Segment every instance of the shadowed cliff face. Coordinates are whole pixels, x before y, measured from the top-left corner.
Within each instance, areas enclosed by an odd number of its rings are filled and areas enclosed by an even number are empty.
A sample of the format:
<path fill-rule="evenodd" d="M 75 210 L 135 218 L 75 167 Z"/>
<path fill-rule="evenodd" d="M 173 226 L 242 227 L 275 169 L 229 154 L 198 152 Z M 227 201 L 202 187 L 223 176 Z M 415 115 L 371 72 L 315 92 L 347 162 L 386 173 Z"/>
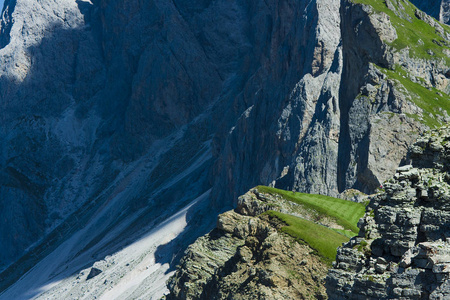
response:
<path fill-rule="evenodd" d="M 207 200 L 215 212 L 233 204 L 235 197 L 258 183 L 301 191 L 335 195 L 352 186 L 370 193 L 394 169 L 406 152 L 406 146 L 421 127 L 411 118 L 398 115 L 414 112 L 414 105 L 398 95 L 394 86 L 377 68 L 394 65 L 379 33 L 381 28 L 389 28 L 389 18 L 371 19 L 371 12 L 346 1 L 333 0 L 275 1 L 187 1 L 139 0 L 53 1 L 11 0 L 6 3 L 0 27 L 0 158 L 0 269 L 17 262 L 2 274 L 3 289 L 68 238 L 78 233 L 81 241 L 69 251 L 68 260 L 93 251 L 82 267 L 116 251 L 146 232 L 137 230 L 145 225 L 151 228 L 212 188 Z M 380 85 L 379 93 L 371 94 L 376 81 Z M 395 155 L 378 163 L 391 150 Z M 72 266 L 67 272 L 79 272 L 79 266 Z M 201 216 L 209 225 L 208 214 Z M 395 137 L 394 131 L 407 138 Z"/>
<path fill-rule="evenodd" d="M 289 30 L 283 30 L 273 27 L 272 37 L 283 31 L 282 47 L 270 47 L 269 68 L 259 68 L 236 100 L 246 104 L 246 109 L 238 118 L 225 140 L 217 140 L 217 149 L 221 149 L 214 169 L 216 178 L 213 191 L 216 199 L 235 199 L 249 187 L 259 184 L 269 184 L 286 189 L 333 195 L 352 187 L 368 193 L 372 192 L 385 180 L 406 154 L 407 147 L 426 126 L 410 116 L 416 114 L 421 115 L 421 110 L 411 100 L 417 95 L 410 95 L 394 80 L 383 74 L 380 70 L 402 64 L 408 73 L 417 74 L 417 66 L 421 65 L 437 78 L 442 71 L 433 70 L 432 64 L 440 65 L 437 69 L 447 68 L 442 61 L 428 61 L 409 56 L 408 51 L 399 51 L 390 45 L 397 37 L 396 29 L 391 23 L 389 16 L 366 5 L 355 4 L 348 1 L 315 1 L 307 3 L 297 3 L 296 14 L 292 22 L 284 23 L 284 11 L 277 8 L 281 21 L 273 24 L 286 25 Z M 383 124 L 390 124 L 390 129 L 385 131 Z"/>
<path fill-rule="evenodd" d="M 277 11 L 278 15 L 274 15 L 271 44 L 265 46 L 271 51 L 262 57 L 263 61 L 262 66 L 245 86 L 244 91 L 237 100 L 245 103 L 247 107 L 226 139 L 224 148 L 216 166 L 217 176 L 226 180 L 216 180 L 216 191 L 235 199 L 246 188 L 248 183 L 258 183 L 269 184 L 283 173 L 287 180 L 282 185 L 286 187 L 325 193 L 336 191 L 336 151 L 330 149 L 337 148 L 339 109 L 337 102 L 339 85 L 338 80 L 341 71 L 342 61 L 340 42 L 340 30 L 339 1 L 323 2 L 314 1 L 310 2 L 295 2 L 288 6 L 275 4 L 271 11 Z M 298 161 L 305 157 L 308 162 Z M 312 156 L 316 162 L 310 163 Z M 313 139 L 314 143 L 306 142 Z"/>
<path fill-rule="evenodd" d="M 223 156 L 224 142 L 240 115 L 254 103 L 266 103 L 262 111 L 268 124 L 273 123 L 272 108 L 280 112 L 282 103 L 304 73 L 312 71 L 310 63 L 315 54 L 312 48 L 317 42 L 306 37 L 314 36 L 318 20 L 316 2 L 276 2 L 246 3 L 221 1 L 205 2 L 193 7 L 180 0 L 169 4 L 165 1 L 135 2 L 118 1 L 66 2 L 54 10 L 52 1 L 36 2 L 23 0 L 7 6 L 8 18 L 4 17 L 6 35 L 9 39 L 2 50 L 1 102 L 2 139 L 2 202 L 10 206 L 13 199 L 20 198 L 20 205 L 11 207 L 12 214 L 4 212 L 5 251 L 3 260 L 5 264 L 20 256 L 23 250 L 89 202 L 105 203 L 115 196 L 115 186 L 127 185 L 126 169 L 139 170 L 148 181 L 137 188 L 136 193 L 120 204 L 130 210 L 158 204 L 153 189 L 160 189 L 177 174 L 185 173 L 205 153 L 209 153 L 210 141 L 214 136 L 215 159 Z M 164 201 L 181 205 L 176 198 L 185 189 L 194 189 L 188 198 L 192 199 L 209 188 L 202 172 L 202 176 L 185 180 L 197 183 L 195 188 L 177 185 L 164 189 Z M 270 181 L 278 176 L 279 170 L 267 170 L 264 175 L 254 177 L 248 166 L 235 165 L 225 169 L 245 173 L 240 187 L 246 188 L 256 180 Z M 28 217 L 38 223 L 28 237 L 12 238 L 9 232 L 10 216 L 19 213 L 16 236 L 30 225 L 22 221 Z M 255 131 L 254 138 L 259 140 L 257 147 L 264 148 L 270 140 Z M 217 174 L 210 158 L 201 163 L 201 168 Z M 321 57 L 314 66 L 314 72 L 321 73 L 325 63 Z M 221 197 L 216 207 L 227 205 L 230 200 Z M 31 213 L 25 210 L 39 202 L 39 208 Z M 221 181 L 220 176 L 210 180 L 210 184 Z M 324 60 L 330 60 L 332 53 L 324 55 Z M 250 163 L 258 166 L 260 160 Z"/>
<path fill-rule="evenodd" d="M 111 206 L 110 216 L 100 224 L 99 233 L 120 215 L 122 219 L 149 205 L 156 215 L 161 202 L 178 207 L 204 193 L 209 188 L 205 181 L 205 169 L 210 162 L 209 140 L 214 129 L 210 115 L 204 113 L 220 91 L 222 81 L 215 65 L 211 64 L 189 27 L 174 5 L 167 6 L 164 1 L 151 3 L 67 1 L 57 4 L 51 1 L 19 1 L 14 7 L 8 6 L 13 22 L 5 17 L 3 21 L 11 27 L 3 36 L 11 35 L 1 51 L 0 95 L 2 112 L 0 117 L 2 145 L 0 153 L 1 211 L 1 265 L 6 266 L 22 255 L 25 249 L 60 225 L 56 230 L 64 237 L 68 217 L 81 214 L 84 220 L 69 230 L 80 229 L 99 207 Z M 113 206 L 109 203 L 122 196 L 121 191 L 134 185 L 134 191 Z"/>
<path fill-rule="evenodd" d="M 448 24 L 450 21 L 450 1 L 446 0 L 430 1 L 425 0 L 427 1 L 412 0 L 411 2 L 415 5 L 421 10 L 433 17 L 440 22 Z"/>
<path fill-rule="evenodd" d="M 1 114 L 1 204 L 4 208 L 1 213 L 2 266 L 6 266 L 25 255 L 2 274 L 3 290 L 38 261 L 83 227 L 96 230 L 77 234 L 85 237 L 68 252 L 68 259 L 79 257 L 84 253 L 96 253 L 89 261 L 112 253 L 128 242 L 122 237 L 134 234 L 139 226 L 158 223 L 175 211 L 202 194 L 222 178 L 209 176 L 217 172 L 212 163 L 223 155 L 224 143 L 240 115 L 253 103 L 270 100 L 277 107 L 304 73 L 312 71 L 309 65 L 313 52 L 307 37 L 316 30 L 317 16 L 316 2 L 269 2 L 247 3 L 223 1 L 205 2 L 193 7 L 182 1 L 170 3 L 163 1 L 85 1 L 53 3 L 22 0 L 4 9 L 10 13 L 4 17 L 4 48 L 0 50 L 1 64 L 0 88 Z M 119 225 L 121 234 L 114 236 L 115 246 L 105 247 L 105 233 Z M 215 208 L 230 205 L 231 199 L 219 197 Z M 322 72 L 323 61 L 317 61 L 314 72 Z M 269 171 L 264 180 L 272 180 L 278 171 Z M 253 179 L 241 183 L 246 189 Z M 262 99 L 258 99 L 259 90 L 264 90 Z M 261 138 L 260 148 L 268 142 Z M 267 122 L 273 118 L 267 110 Z M 226 167 L 237 171 L 240 166 Z"/>

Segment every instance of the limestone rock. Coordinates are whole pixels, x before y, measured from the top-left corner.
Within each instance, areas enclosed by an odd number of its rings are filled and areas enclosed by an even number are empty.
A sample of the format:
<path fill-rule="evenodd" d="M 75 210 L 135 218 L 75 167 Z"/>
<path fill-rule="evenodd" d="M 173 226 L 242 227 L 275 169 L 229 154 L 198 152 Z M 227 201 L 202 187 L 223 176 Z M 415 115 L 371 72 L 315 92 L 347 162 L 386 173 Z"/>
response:
<path fill-rule="evenodd" d="M 49 277 L 63 269 L 69 273 L 79 271 L 70 264 L 73 256 L 85 257 L 84 266 L 94 263 L 98 248 L 107 253 L 115 252 L 147 232 L 136 232 L 136 228 L 158 225 L 181 207 L 205 195 L 213 213 L 198 215 L 203 219 L 215 218 L 214 213 L 238 203 L 238 196 L 260 183 L 287 189 L 335 196 L 350 188 L 371 194 L 395 171 L 407 152 L 408 145 L 428 127 L 421 122 L 425 112 L 413 103 L 414 95 L 399 82 L 385 73 L 400 65 L 410 78 L 443 95 L 449 90 L 449 67 L 440 61 L 411 58 L 408 49 L 393 51 L 389 44 L 399 34 L 386 14 L 376 13 L 371 7 L 346 0 L 229 1 L 99 0 L 92 1 L 44 0 L 6 0 L 0 24 L 0 221 L 0 290 L 4 290 L 65 241 L 81 230 L 83 234 L 65 255 L 63 266 L 55 266 Z M 420 189 L 420 198 L 432 202 L 441 194 L 442 181 L 434 180 L 431 185 Z M 234 228 L 223 219 L 220 226 L 231 234 L 244 237 L 253 226 Z M 402 192 L 396 190 L 392 197 L 399 202 L 411 202 L 413 197 L 411 188 Z M 435 223 L 419 227 L 429 235 L 438 234 Z M 431 210 L 424 213 L 424 218 L 446 218 L 445 214 Z M 253 207 L 250 200 L 242 208 L 254 214 L 267 208 Z M 408 245 L 394 244 L 393 251 L 398 254 Z M 267 281 L 280 282 L 276 277 L 260 273 Z M 407 222 L 416 223 L 416 216 L 402 215 Z M 45 278 L 41 284 L 48 287 L 53 278 Z M 386 1 L 395 10 L 400 2 Z M 382 234 L 374 230 L 366 234 L 373 237 Z M 55 285 L 55 295 L 66 290 Z M 440 152 L 440 145 L 435 143 L 429 147 Z M 117 231 L 120 222 L 131 225 Z M 297 214 L 309 217 L 300 207 Z M 17 285 L 13 291 L 26 293 Z M 189 221 L 199 226 L 194 215 Z M 433 26 L 440 33 L 440 25 L 435 22 Z M 386 219 L 394 215 L 394 211 L 385 214 Z M 415 224 L 405 234 L 413 234 Z M 408 184 L 406 178 L 395 184 Z M 439 122 L 447 118 L 443 112 Z"/>
<path fill-rule="evenodd" d="M 383 13 L 375 14 L 375 13 L 369 15 L 370 20 L 374 27 L 381 40 L 385 41 L 386 42 L 391 43 L 398 38 L 397 33 L 395 29 L 390 22 L 389 17 L 387 14 Z"/>
<path fill-rule="evenodd" d="M 306 245 L 300 244 L 287 235 L 277 231 L 278 224 L 262 216 L 255 216 L 245 208 L 251 198 L 252 211 L 262 211 L 267 208 L 267 204 L 280 199 L 271 199 L 271 195 L 260 193 L 256 188 L 241 197 L 239 208 L 235 211 L 230 211 L 220 215 L 217 228 L 205 236 L 201 237 L 187 249 L 174 276 L 169 280 L 168 285 L 170 292 L 165 299 L 253 299 L 299 299 L 311 297 L 315 299 L 326 299 L 323 283 L 323 277 L 328 267 L 316 255 L 312 254 L 312 249 Z M 260 210 L 256 207 L 261 204 Z"/>
<path fill-rule="evenodd" d="M 448 237 L 450 230 L 450 186 L 448 180 L 450 157 L 445 149 L 446 143 L 450 136 L 450 128 L 445 126 L 439 129 L 431 131 L 421 137 L 412 147 L 412 165 L 407 165 L 397 168 L 395 176 L 383 184 L 384 191 L 372 197 L 365 216 L 361 220 L 359 238 L 354 238 L 342 248 L 338 252 L 334 269 L 329 272 L 327 279 L 327 290 L 330 299 L 354 299 L 365 297 L 383 299 L 397 299 L 403 297 L 410 299 L 434 299 L 450 297 L 450 289 L 446 283 L 449 279 L 450 244 Z"/>
<path fill-rule="evenodd" d="M 355 202 L 360 203 L 367 201 L 367 197 L 369 196 L 357 190 L 353 189 L 349 189 L 347 190 L 346 190 L 340 194 L 339 193 L 339 198 Z"/>

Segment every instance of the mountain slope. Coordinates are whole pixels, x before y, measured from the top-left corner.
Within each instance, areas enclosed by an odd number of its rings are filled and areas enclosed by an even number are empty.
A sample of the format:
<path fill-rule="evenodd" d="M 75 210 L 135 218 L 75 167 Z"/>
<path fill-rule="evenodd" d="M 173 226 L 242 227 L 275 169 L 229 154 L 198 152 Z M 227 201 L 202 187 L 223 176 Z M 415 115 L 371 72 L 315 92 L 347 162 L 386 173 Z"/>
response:
<path fill-rule="evenodd" d="M 336 210 L 353 210 L 359 217 L 363 215 L 364 205 L 339 199 L 317 195 L 301 194 L 260 186 L 251 190 L 239 198 L 237 208 L 219 215 L 216 228 L 208 234 L 199 238 L 186 251 L 173 277 L 169 278 L 168 285 L 171 293 L 165 299 L 249 299 L 253 298 L 268 299 L 326 299 L 323 280 L 331 262 L 336 254 L 336 248 L 349 238 L 342 234 L 344 229 L 332 213 Z M 316 206 L 307 205 L 308 200 L 319 199 L 323 202 Z M 348 223 L 356 227 L 355 218 L 344 218 Z M 338 203 L 330 210 L 329 203 L 334 200 Z"/>
<path fill-rule="evenodd" d="M 448 108 L 448 52 L 447 28 L 414 11 L 408 1 L 402 8 L 395 3 L 389 8 L 380 1 L 371 2 L 373 7 L 349 1 L 326 0 L 233 2 L 222 0 L 193 3 L 186 1 L 148 1 L 100 0 L 90 1 L 6 0 L 0 31 L 0 195 L 0 291 L 13 294 L 28 293 L 20 284 L 11 286 L 25 273 L 49 255 L 60 257 L 61 250 L 69 255 L 54 269 L 68 278 L 131 245 L 199 197 L 205 201 L 189 210 L 187 227 L 176 241 L 181 249 L 210 228 L 218 212 L 233 205 L 238 196 L 259 183 L 299 191 L 337 195 L 350 187 L 371 193 L 399 164 L 417 133 L 444 122 Z M 424 47 L 407 49 L 397 42 L 404 19 L 418 22 L 428 35 L 420 37 Z M 46 285 L 59 277 L 50 270 L 40 292 L 63 290 L 65 285 Z M 430 43 L 434 45 L 431 53 L 421 51 Z M 423 102 L 433 93 L 436 102 Z M 177 253 L 173 253 L 172 268 L 178 258 Z M 75 266 L 68 262 L 81 259 Z"/>

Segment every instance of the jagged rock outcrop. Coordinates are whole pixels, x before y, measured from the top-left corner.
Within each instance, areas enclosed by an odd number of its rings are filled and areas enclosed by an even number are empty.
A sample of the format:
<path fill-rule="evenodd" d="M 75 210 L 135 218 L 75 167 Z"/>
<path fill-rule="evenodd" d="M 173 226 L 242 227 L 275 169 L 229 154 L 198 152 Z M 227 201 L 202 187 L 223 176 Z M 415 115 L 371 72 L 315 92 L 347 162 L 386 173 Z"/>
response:
<path fill-rule="evenodd" d="M 328 267 L 314 254 L 309 246 L 297 242 L 291 237 L 278 231 L 279 223 L 259 214 L 270 209 L 282 202 L 280 198 L 267 194 L 261 193 L 253 189 L 239 199 L 237 210 L 227 212 L 219 216 L 216 229 L 205 236 L 201 237 L 187 249 L 174 276 L 169 280 L 168 285 L 171 292 L 166 299 L 279 299 L 326 299 L 323 284 L 323 277 Z"/>
<path fill-rule="evenodd" d="M 269 184 L 281 176 L 285 180 L 280 186 L 295 188 L 302 185 L 303 190 L 330 193 L 338 188 L 335 180 L 339 123 L 338 90 L 342 59 L 340 43 L 340 18 L 339 11 L 340 1 L 320 1 L 293 1 L 289 4 L 293 9 L 285 10 L 288 6 L 283 6 L 273 23 L 270 32 L 280 43 L 268 46 L 269 52 L 264 54 L 261 58 L 263 64 L 272 65 L 270 69 L 261 69 L 246 83 L 245 92 L 235 100 L 247 109 L 239 116 L 230 133 L 217 140 L 222 149 L 219 153 L 214 175 L 223 179 L 215 181 L 214 190 L 218 199 L 235 199 L 251 187 L 260 184 Z M 268 7 L 271 11 L 277 10 L 275 2 Z M 273 61 L 284 61 L 279 66 Z M 298 161 L 302 157 L 306 157 L 306 161 Z M 268 72 L 268 77 L 263 75 Z"/>
<path fill-rule="evenodd" d="M 450 146 L 450 127 L 446 126 L 438 130 L 430 131 L 420 138 L 411 148 L 412 165 L 406 165 L 397 169 L 395 176 L 383 185 L 384 192 L 372 197 L 365 216 L 359 221 L 360 232 L 358 236 L 339 249 L 334 266 L 327 276 L 327 291 L 330 299 L 447 299 L 450 295 L 450 184 L 449 180 Z"/>
<path fill-rule="evenodd" d="M 402 23 L 393 23 L 386 13 L 378 11 L 369 5 L 364 5 L 348 2 L 344 2 L 341 8 L 343 16 L 342 20 L 342 36 L 344 63 L 340 94 L 341 115 L 339 148 L 338 183 L 341 191 L 351 186 L 367 193 L 374 191 L 381 182 L 388 178 L 393 171 L 393 167 L 406 155 L 408 146 L 412 143 L 419 133 L 424 132 L 428 127 L 425 122 L 417 122 L 417 120 L 428 116 L 429 112 L 419 105 L 421 96 L 404 86 L 408 81 L 402 82 L 386 70 L 390 70 L 401 67 L 397 72 L 404 72 L 412 82 L 419 81 L 429 87 L 438 87 L 445 92 L 449 86 L 445 75 L 448 68 L 445 62 L 437 58 L 425 59 L 413 55 L 406 49 L 396 49 L 392 42 L 398 38 L 397 31 L 403 27 Z M 397 3 L 392 8 L 392 13 L 408 23 L 411 16 L 406 13 L 412 9 L 406 1 L 403 6 Z M 442 122 L 446 121 L 447 113 L 435 115 Z M 443 32 L 439 38 L 448 39 Z M 433 98 L 433 92 L 426 96 Z"/>

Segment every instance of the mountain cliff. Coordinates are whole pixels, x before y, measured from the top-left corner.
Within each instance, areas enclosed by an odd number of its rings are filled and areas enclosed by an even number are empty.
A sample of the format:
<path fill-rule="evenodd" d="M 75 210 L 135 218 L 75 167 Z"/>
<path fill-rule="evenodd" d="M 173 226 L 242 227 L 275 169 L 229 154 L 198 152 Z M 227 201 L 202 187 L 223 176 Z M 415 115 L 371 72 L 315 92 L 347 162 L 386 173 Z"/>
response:
<path fill-rule="evenodd" d="M 307 235 L 292 241 L 292 231 L 286 230 L 284 226 L 296 226 L 287 219 L 269 218 L 278 215 L 266 211 L 278 211 L 307 220 L 313 220 L 323 226 L 336 229 L 337 223 L 327 223 L 324 218 L 310 215 L 313 207 L 306 211 L 298 207 L 300 203 L 290 203 L 294 193 L 259 187 L 253 189 L 239 198 L 237 208 L 219 216 L 216 229 L 199 239 L 187 249 L 175 274 L 167 283 L 171 292 L 165 299 L 228 299 L 231 294 L 234 299 L 262 298 L 267 299 L 444 299 L 450 298 L 450 241 L 449 172 L 450 128 L 449 125 L 427 132 L 410 147 L 409 153 L 413 164 L 398 167 L 394 176 L 385 182 L 378 193 L 370 196 L 365 215 L 358 221 L 359 233 L 337 250 L 336 259 L 325 280 L 327 295 L 323 293 L 324 270 L 328 269 L 328 265 L 319 259 L 314 243 L 320 240 L 318 230 L 308 229 L 311 234 L 316 234 L 313 240 L 308 240 Z M 305 252 L 298 252 L 299 247 L 309 249 Z M 333 245 L 329 242 L 328 249 L 333 249 Z M 315 199 L 314 204 L 318 205 L 320 201 Z M 332 205 L 339 204 L 336 198 Z"/>
<path fill-rule="evenodd" d="M 187 249 L 174 275 L 168 282 L 170 293 L 165 299 L 250 299 L 254 298 L 265 299 L 326 299 L 324 284 L 325 275 L 336 254 L 336 248 L 355 234 L 356 223 L 364 213 L 365 205 L 325 196 L 291 192 L 262 186 L 258 186 L 238 198 L 237 208 L 219 215 L 215 229 L 208 234 L 201 237 Z"/>
<path fill-rule="evenodd" d="M 411 2 L 415 5 L 420 9 L 436 19 L 441 22 L 444 23 L 448 24 L 450 21 L 450 1 L 446 0 L 436 1 L 426 1 L 412 0 Z"/>
<path fill-rule="evenodd" d="M 68 293 L 81 297 L 98 297 L 110 290 L 123 299 L 139 293 L 157 297 L 165 290 L 163 283 L 150 290 L 148 282 L 164 282 L 184 249 L 197 237 L 212 228 L 216 215 L 251 187 L 262 184 L 298 191 L 336 195 L 350 188 L 372 193 L 395 170 L 407 153 L 407 148 L 419 133 L 445 122 L 450 108 L 448 104 L 450 52 L 448 28 L 417 9 L 409 1 L 350 1 L 346 0 L 256 1 L 250 3 L 238 1 L 129 1 L 121 0 L 65 1 L 5 0 L 0 27 L 0 227 L 0 298 L 61 294 L 74 281 L 81 285 Z M 87 281 L 85 277 L 93 266 L 103 272 Z M 93 291 L 92 287 L 109 279 L 110 287 Z M 135 285 L 127 284 L 132 281 L 126 274 L 134 274 Z M 139 240 L 141 247 L 133 248 Z"/>

